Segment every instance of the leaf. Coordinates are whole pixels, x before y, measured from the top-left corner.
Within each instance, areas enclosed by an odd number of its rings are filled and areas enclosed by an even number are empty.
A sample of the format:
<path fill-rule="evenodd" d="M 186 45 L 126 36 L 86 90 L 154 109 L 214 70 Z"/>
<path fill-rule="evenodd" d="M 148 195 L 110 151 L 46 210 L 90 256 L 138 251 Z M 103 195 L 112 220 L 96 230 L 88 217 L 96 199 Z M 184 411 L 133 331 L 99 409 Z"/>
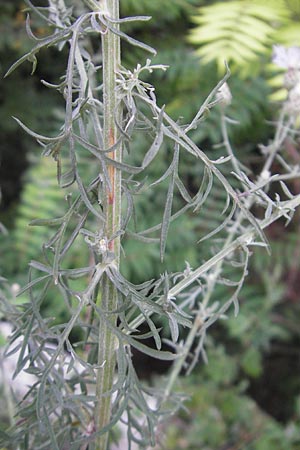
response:
<path fill-rule="evenodd" d="M 90 200 L 88 196 L 88 194 L 84 185 L 79 175 L 78 170 L 76 170 L 76 179 L 77 185 L 83 201 L 87 208 L 97 217 L 103 222 L 104 222 L 104 217 L 102 213 L 98 210 L 95 209 Z"/>
<path fill-rule="evenodd" d="M 54 226 L 62 224 L 65 219 L 64 217 L 59 217 L 61 218 L 47 219 L 35 219 L 30 222 L 29 223 L 30 226 Z"/>
<path fill-rule="evenodd" d="M 218 233 L 226 227 L 230 222 L 236 210 L 236 205 L 234 202 L 231 209 L 231 212 L 225 218 L 222 223 L 213 230 L 198 241 L 198 242 L 202 242 L 210 238 Z"/>
<path fill-rule="evenodd" d="M 24 62 L 31 59 L 35 65 L 36 58 L 35 56 L 42 48 L 51 46 L 68 39 L 72 32 L 68 29 L 56 32 L 52 35 L 39 41 L 37 45 L 31 49 L 32 50 L 24 55 L 11 66 L 4 76 L 5 77 L 9 76 L 12 72 Z"/>
<path fill-rule="evenodd" d="M 182 197 L 187 203 L 191 203 L 192 201 L 192 199 L 187 190 L 184 184 L 179 177 L 177 173 L 175 180 L 175 183 Z"/>
<path fill-rule="evenodd" d="M 198 9 L 198 14 L 191 19 L 198 25 L 192 29 L 188 38 L 190 42 L 198 46 L 196 52 L 202 57 L 204 62 L 217 61 L 220 69 L 224 60 L 232 62 L 236 65 L 247 67 L 250 62 L 258 58 L 260 54 L 269 52 L 270 38 L 275 34 L 275 28 L 274 23 L 279 24 L 285 23 L 288 17 L 288 13 L 282 5 L 278 4 L 262 4 L 257 1 L 243 1 L 237 1 L 217 2 L 207 6 Z"/>
<path fill-rule="evenodd" d="M 177 321 L 175 317 L 172 313 L 167 313 L 169 324 L 170 329 L 171 333 L 172 340 L 175 344 L 177 342 L 179 335 L 179 329 Z"/>
<path fill-rule="evenodd" d="M 153 322 L 150 318 L 149 315 L 145 315 L 145 317 L 146 321 L 150 328 L 151 332 L 151 336 L 154 338 L 157 350 L 161 350 L 161 339 L 159 335 L 159 332 L 157 328 Z"/>
<path fill-rule="evenodd" d="M 127 335 L 125 339 L 129 342 L 128 343 L 141 352 L 156 359 L 167 361 L 171 361 L 176 359 L 179 355 L 172 353 L 168 351 L 156 350 L 149 347 L 139 342 Z"/>
<path fill-rule="evenodd" d="M 20 296 L 29 289 L 33 288 L 32 287 L 40 282 L 45 280 L 51 276 L 52 275 L 48 274 L 35 279 L 36 280 L 33 280 L 27 284 L 22 288 L 18 291 L 17 296 Z"/>
<path fill-rule="evenodd" d="M 171 178 L 168 189 L 166 202 L 161 226 L 160 245 L 160 256 L 162 262 L 164 257 L 167 236 L 169 227 L 171 219 L 172 207 L 174 191 L 175 180 L 177 172 L 178 161 L 179 157 L 179 146 L 175 143 L 174 151 L 174 155 L 172 163 L 172 173 Z"/>
<path fill-rule="evenodd" d="M 28 324 L 27 329 L 23 337 L 21 349 L 20 349 L 16 366 L 13 376 L 13 378 L 23 369 L 28 360 L 28 356 L 26 359 L 25 354 L 26 350 L 29 346 L 28 342 L 32 331 L 32 327 L 35 319 L 33 315 L 32 315 L 30 319 Z"/>
<path fill-rule="evenodd" d="M 150 164 L 157 154 L 163 142 L 164 137 L 161 125 L 162 125 L 163 115 L 164 108 L 163 107 L 159 113 L 157 120 L 157 130 L 155 138 L 150 148 L 146 154 L 143 160 L 142 164 L 142 168 L 144 169 Z"/>
<path fill-rule="evenodd" d="M 68 238 L 66 243 L 65 243 L 63 248 L 61 249 L 60 258 L 64 258 L 63 257 L 70 248 L 79 234 L 87 218 L 88 212 L 87 210 L 82 216 L 79 221 L 70 237 Z"/>
<path fill-rule="evenodd" d="M 107 22 L 106 23 L 103 21 L 109 30 L 132 45 L 140 48 L 154 55 L 156 55 L 156 50 L 152 47 L 144 43 L 133 38 L 114 27 L 112 26 Z"/>
<path fill-rule="evenodd" d="M 13 119 L 30 135 L 40 141 L 45 142 L 52 143 L 60 141 L 64 136 L 64 134 L 60 134 L 59 136 L 51 138 L 52 137 L 47 137 L 36 133 L 24 124 L 17 118 L 13 116 Z"/>

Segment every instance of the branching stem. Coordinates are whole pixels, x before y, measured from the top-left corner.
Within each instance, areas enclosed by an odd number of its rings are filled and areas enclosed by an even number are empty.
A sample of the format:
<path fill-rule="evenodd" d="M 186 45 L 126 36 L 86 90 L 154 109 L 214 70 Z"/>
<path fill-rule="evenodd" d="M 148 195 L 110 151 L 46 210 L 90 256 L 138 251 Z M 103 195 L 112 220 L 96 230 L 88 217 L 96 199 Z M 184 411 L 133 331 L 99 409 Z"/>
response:
<path fill-rule="evenodd" d="M 103 139 L 105 148 L 111 147 L 118 141 L 118 129 L 116 123 L 120 120 L 121 112 L 117 99 L 116 88 L 116 73 L 120 65 L 120 37 L 108 28 L 102 35 L 103 69 L 103 104 L 104 112 Z M 99 368 L 97 375 L 96 393 L 98 402 L 95 414 L 95 426 L 98 431 L 109 423 L 111 414 L 111 395 L 105 395 L 112 388 L 115 368 L 115 362 L 116 338 L 106 324 L 105 318 L 101 316 L 99 326 L 98 361 Z M 102 199 L 105 217 L 105 227 L 104 232 L 108 242 L 108 251 L 114 254 L 116 264 L 119 265 L 120 249 L 120 237 L 111 238 L 120 228 L 121 200 L 121 172 L 112 165 L 108 167 L 109 179 L 104 185 L 104 199 Z M 117 291 L 105 273 L 101 281 L 101 303 L 104 311 L 115 310 L 117 305 Z M 117 21 L 119 17 L 119 0 L 106 0 L 105 9 L 108 13 L 110 18 Z M 108 432 L 97 439 L 96 450 L 107 450 Z M 122 151 L 121 146 L 107 156 L 112 159 L 121 162 L 122 158 Z M 112 314 L 109 319 L 116 323 L 116 317 Z"/>

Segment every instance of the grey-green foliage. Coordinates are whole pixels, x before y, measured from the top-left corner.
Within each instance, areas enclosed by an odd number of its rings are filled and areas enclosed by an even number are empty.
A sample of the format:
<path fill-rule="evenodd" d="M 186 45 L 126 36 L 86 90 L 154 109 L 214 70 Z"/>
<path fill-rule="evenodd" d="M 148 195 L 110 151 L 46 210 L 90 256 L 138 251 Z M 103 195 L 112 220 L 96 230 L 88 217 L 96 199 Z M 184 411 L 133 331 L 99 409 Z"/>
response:
<path fill-rule="evenodd" d="M 59 214 L 64 212 L 65 205 L 74 193 L 71 188 L 66 199 L 64 193 L 57 185 L 57 170 L 55 161 L 53 159 L 36 157 L 32 158 L 30 170 L 27 173 L 25 184 L 22 194 L 17 216 L 15 220 L 14 227 L 10 235 L 10 244 L 14 252 L 14 259 L 17 254 L 18 258 L 10 263 L 11 270 L 23 273 L 29 259 L 36 259 L 39 255 L 44 242 L 48 240 L 52 233 L 51 226 L 47 227 L 37 227 L 34 232 L 31 226 L 29 225 L 32 220 L 44 219 L 51 216 L 54 210 Z M 82 155 L 78 148 L 78 162 L 81 169 L 85 174 L 85 178 L 96 176 L 95 166 L 90 163 L 90 158 L 86 155 Z M 79 256 L 83 261 L 88 259 L 88 251 L 84 257 L 82 249 L 73 249 L 72 258 L 76 260 Z M 65 158 L 63 163 L 68 163 Z"/>
<path fill-rule="evenodd" d="M 132 22 L 125 25 L 136 31 L 143 36 L 148 33 L 147 37 L 155 46 L 159 45 L 159 53 L 153 60 L 157 64 L 166 63 L 169 67 L 168 71 L 158 71 L 149 75 L 156 86 L 156 94 L 160 104 L 166 103 L 166 110 L 174 119 L 181 115 L 185 121 L 190 121 L 212 86 L 218 82 L 218 77 L 213 64 L 199 66 L 199 60 L 185 42 L 185 29 L 189 20 L 183 18 L 190 10 L 185 2 L 172 3 L 162 14 L 160 6 L 153 2 L 143 5 L 145 13 L 154 15 L 154 19 L 148 22 Z M 236 76 L 230 80 L 230 88 L 233 94 L 233 103 L 230 109 L 230 116 L 240 122 L 239 126 L 231 127 L 229 134 L 238 137 L 237 155 L 240 159 L 249 162 L 249 152 L 266 134 L 265 118 L 269 116 L 268 109 L 265 99 L 269 91 L 263 78 L 252 77 L 246 81 L 247 89 L 244 82 Z M 19 268 L 24 267 L 29 259 L 38 258 L 43 238 L 47 232 L 45 228 L 35 233 L 26 225 L 28 232 L 23 238 L 24 225 L 35 218 L 36 192 L 45 197 L 43 211 L 39 210 L 38 214 L 47 217 L 50 213 L 50 202 L 45 199 L 55 199 L 57 194 L 54 180 L 46 183 L 45 166 L 50 164 L 41 160 L 39 163 L 35 156 L 35 164 L 24 180 L 25 184 L 20 204 L 17 208 L 11 245 Z M 174 263 L 171 267 L 175 270 L 180 270 L 182 257 L 189 260 L 193 266 L 199 262 L 197 249 L 191 243 L 196 239 L 195 230 L 198 226 L 199 220 L 184 217 L 170 229 L 171 237 L 165 261 L 167 265 Z M 156 264 L 157 249 L 141 245 L 133 241 L 128 241 L 123 243 L 127 256 L 122 268 L 131 279 L 138 282 L 143 279 L 142 274 L 147 272 L 150 278 L 165 270 L 164 264 Z M 193 139 L 200 145 L 203 141 L 211 159 L 216 159 L 221 152 L 207 145 L 207 140 L 217 144 L 221 138 L 221 130 L 214 125 L 219 120 L 220 112 L 216 109 L 212 109 L 203 116 L 206 125 L 193 130 Z M 197 185 L 200 174 L 198 168 L 193 163 L 193 158 L 183 154 L 181 161 L 181 172 L 183 180 L 188 180 L 191 191 Z M 140 201 L 135 207 L 140 220 L 147 221 L 152 220 L 159 221 L 159 209 L 156 205 L 161 203 L 164 187 L 160 185 L 154 199 L 150 194 L 152 208 L 148 213 L 142 208 L 139 214 Z M 149 168 L 148 180 L 159 176 L 159 168 L 167 165 L 163 151 Z M 126 64 L 134 66 L 137 58 L 136 52 L 125 52 L 124 57 Z M 126 16 L 128 11 L 132 14 L 138 6 L 124 1 L 120 7 Z M 3 273 L 9 277 L 16 269 L 16 265 L 8 262 Z M 26 115 L 35 129 L 36 123 L 32 116 L 37 109 L 33 107 L 30 116 L 26 110 Z M 47 117 L 45 121 L 52 131 L 57 122 Z M 207 210 L 215 210 L 214 198 L 211 194 Z M 144 136 L 134 143 L 137 149 L 145 145 Z M 49 90 L 44 93 L 45 98 L 56 98 L 53 91 Z M 170 38 L 170 30 L 174 28 L 178 29 L 178 36 Z M 38 67 L 44 66 L 48 70 L 44 53 Z M 34 176 L 38 181 L 28 189 L 25 183 L 31 183 Z M 252 140 L 248 143 L 248 134 L 251 127 Z M 49 100 L 43 100 L 41 104 L 49 104 Z M 92 155 L 85 155 L 85 163 Z M 184 250 L 188 248 L 188 255 L 184 256 Z M 10 126 L 17 125 L 10 119 Z M 159 33 L 155 32 L 158 25 L 160 29 Z M 84 178 L 87 170 L 82 170 Z M 140 257 L 132 257 L 138 253 Z M 20 116 L 21 121 L 25 116 Z"/>
<path fill-rule="evenodd" d="M 57 135 L 50 137 L 39 134 L 17 119 L 18 124 L 43 146 L 43 155 L 54 159 L 57 164 L 58 181 L 67 196 L 66 208 L 63 213 L 55 210 L 52 218 L 36 219 L 30 225 L 53 227 L 53 233 L 43 245 L 43 260 L 30 262 L 29 281 L 20 293 L 28 295 L 28 301 L 17 308 L 6 302 L 7 316 L 15 326 L 8 354 L 19 350 L 16 373 L 25 370 L 36 377 L 36 382 L 18 407 L 18 426 L 6 431 L 2 437 L 3 445 L 24 448 L 78 449 L 89 443 L 92 449 L 97 435 L 106 433 L 121 420 L 127 425 L 128 442 L 137 442 L 140 448 L 155 444 L 157 422 L 179 404 L 176 396 L 171 407 L 169 402 L 174 380 L 187 362 L 191 371 L 201 353 L 205 359 L 205 340 L 207 329 L 233 306 L 238 313 L 238 297 L 247 273 L 251 247 L 267 245 L 263 229 L 282 216 L 289 220 L 300 199 L 291 195 L 282 183 L 282 197 L 269 198 L 270 183 L 299 176 L 299 168 L 290 166 L 280 156 L 277 161 L 285 175 L 271 177 L 270 168 L 281 147 L 283 138 L 295 132 L 293 128 L 295 117 L 283 113 L 279 122 L 275 141 L 264 149 L 266 162 L 259 179 L 252 179 L 236 158 L 228 141 L 227 126 L 230 121 L 225 115 L 227 99 L 225 93 L 229 71 L 203 102 L 191 123 L 176 123 L 156 101 L 155 89 L 142 75 L 166 69 L 147 60 L 130 70 L 122 66 L 116 74 L 118 101 L 123 110 L 123 118 L 118 122 L 119 140 L 108 148 L 103 145 L 103 117 L 102 78 L 98 56 L 93 54 L 88 37 L 111 32 L 130 44 L 150 53 L 156 53 L 150 46 L 135 40 L 118 29 L 117 23 L 92 1 L 84 2 L 95 7 L 96 11 L 70 10 L 63 1 L 52 0 L 51 8 L 28 6 L 54 31 L 42 39 L 36 39 L 27 23 L 28 32 L 35 43 L 34 48 L 15 63 L 9 73 L 25 61 L 30 60 L 35 68 L 39 51 L 48 46 L 68 47 L 68 63 L 66 72 L 56 85 L 45 84 L 63 95 L 66 104 L 65 115 Z M 145 273 L 143 282 L 136 285 L 126 279 L 116 263 L 115 255 L 110 250 L 110 242 L 120 235 L 122 241 L 131 240 L 153 247 L 159 261 L 165 261 L 173 226 L 185 214 L 199 222 L 198 251 L 205 256 L 209 245 L 211 256 L 200 260 L 200 265 L 194 268 L 182 260 L 181 271 L 174 272 L 167 266 L 159 278 L 151 279 Z M 95 410 L 102 404 L 95 391 L 95 374 L 104 368 L 97 362 L 97 339 L 101 320 L 115 337 L 116 373 L 113 387 L 106 395 L 114 394 L 110 422 L 101 430 L 94 429 Z M 203 115 L 217 104 L 221 104 L 222 151 L 215 161 L 193 142 L 188 133 L 202 126 Z M 152 357 L 175 362 L 165 386 L 154 390 L 144 386 L 138 378 L 133 365 L 131 347 Z M 111 166 L 122 172 L 123 206 L 120 228 L 111 236 L 104 236 L 105 218 L 104 186 L 109 186 Z M 56 295 L 68 310 L 66 323 L 58 323 L 41 312 L 49 288 L 56 290 Z M 155 204 L 160 210 L 160 219 L 148 224 L 136 216 L 136 204 L 144 199 L 144 209 L 151 208 L 151 198 L 155 199 L 158 191 L 161 199 Z M 108 278 L 117 292 L 117 309 L 105 310 L 99 297 L 99 286 Z M 187 153 L 199 174 L 193 193 L 181 175 L 181 162 Z M 92 155 L 97 172 L 88 179 L 80 160 L 82 154 Z M 78 267 L 69 254 L 79 246 L 88 255 L 86 265 Z M 154 179 L 147 179 L 148 168 L 163 154 L 164 161 Z M 166 349 L 162 347 L 162 332 L 155 319 L 163 320 L 169 331 Z M 124 149 L 124 162 L 113 160 L 112 154 L 120 143 Z M 215 201 L 215 211 L 206 211 L 206 202 L 211 196 Z M 226 286 L 223 295 L 214 297 L 215 285 Z M 188 332 L 186 342 L 178 343 L 182 327 Z M 259 219 L 249 210 L 256 202 L 260 209 Z M 144 344 L 146 338 L 152 338 L 153 348 Z M 138 326 L 145 323 L 146 331 L 140 332 Z M 121 19 L 120 25 L 129 21 L 139 18 Z M 78 337 L 71 339 L 71 334 L 79 330 Z M 195 350 L 191 360 L 191 349 L 194 341 Z M 13 345 L 20 336 L 23 343 Z M 149 398 L 153 399 L 155 407 L 149 405 Z"/>

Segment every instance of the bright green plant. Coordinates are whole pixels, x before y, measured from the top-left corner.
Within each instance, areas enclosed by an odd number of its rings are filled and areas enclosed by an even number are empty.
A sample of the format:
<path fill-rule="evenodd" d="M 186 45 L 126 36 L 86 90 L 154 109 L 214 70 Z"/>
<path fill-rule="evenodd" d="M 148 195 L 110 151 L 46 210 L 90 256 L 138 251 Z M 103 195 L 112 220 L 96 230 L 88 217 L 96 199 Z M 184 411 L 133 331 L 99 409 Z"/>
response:
<path fill-rule="evenodd" d="M 19 406 L 17 424 L 3 434 L 3 442 L 15 449 L 108 449 L 110 432 L 116 423 L 125 422 L 127 429 L 128 449 L 133 441 L 142 448 L 155 445 L 158 422 L 178 406 L 178 397 L 172 397 L 173 386 L 183 366 L 192 371 L 201 353 L 205 359 L 205 340 L 208 327 L 225 315 L 231 306 L 238 312 L 238 296 L 247 274 L 250 249 L 255 246 L 268 246 L 263 230 L 279 218 L 290 220 L 300 198 L 291 194 L 284 182 L 299 176 L 299 167 L 288 164 L 280 153 L 284 139 L 297 133 L 294 128 L 298 112 L 289 96 L 279 119 L 274 141 L 262 149 L 266 159 L 259 177 L 250 179 L 247 170 L 237 159 L 229 142 L 227 128 L 231 120 L 224 114 L 232 96 L 226 83 L 230 70 L 208 96 L 189 125 L 177 123 L 157 104 L 154 87 L 143 77 L 167 68 L 148 59 L 131 70 L 121 64 L 120 39 L 146 52 L 155 53 L 152 47 L 134 39 L 122 31 L 122 26 L 136 20 L 147 21 L 148 16 L 119 18 L 119 0 L 86 0 L 72 11 L 63 0 L 51 0 L 48 7 L 40 8 L 27 1 L 32 10 L 54 31 L 45 38 L 37 39 L 27 22 L 28 33 L 37 44 L 11 67 L 9 74 L 28 59 L 36 68 L 38 52 L 45 47 L 69 48 L 66 72 L 55 85 L 44 82 L 47 87 L 57 89 L 65 99 L 65 115 L 57 135 L 50 137 L 39 134 L 17 119 L 20 126 L 41 144 L 44 156 L 52 156 L 57 165 L 58 183 L 66 193 L 67 207 L 63 215 L 54 210 L 55 217 L 32 220 L 31 226 L 53 226 L 54 233 L 43 246 L 43 260 L 30 262 L 29 283 L 19 293 L 28 293 L 28 302 L 17 308 L 6 302 L 7 316 L 15 326 L 9 352 L 20 350 L 16 373 L 25 370 L 33 374 L 37 380 Z M 199 220 L 199 252 L 209 247 L 212 255 L 201 260 L 195 269 L 187 262 L 181 264 L 181 272 L 166 263 L 172 229 L 184 214 L 193 220 Z M 149 279 L 148 274 L 138 286 L 125 278 L 121 269 L 121 243 L 132 240 L 154 247 L 165 270 L 157 279 Z M 218 103 L 221 110 L 222 153 L 214 161 L 189 138 L 192 131 L 202 126 L 203 116 Z M 150 389 L 138 380 L 132 360 L 132 347 L 154 358 L 172 362 L 169 378 L 160 389 Z M 53 289 L 68 311 L 67 323 L 58 323 L 41 310 L 49 289 Z M 199 178 L 193 192 L 181 177 L 181 161 L 189 157 L 198 170 Z M 143 202 L 143 209 L 150 210 L 152 200 L 161 213 L 160 220 L 147 224 L 136 215 L 136 204 Z M 87 181 L 80 160 L 85 153 L 91 154 L 98 172 Z M 210 224 L 201 219 L 210 196 L 217 198 L 216 213 Z M 156 179 L 146 179 L 152 163 L 163 156 Z M 80 247 L 86 255 L 85 266 L 77 267 L 74 257 Z M 89 36 L 101 37 L 102 53 L 94 52 Z M 281 182 L 281 197 L 268 195 L 272 182 Z M 274 160 L 280 165 L 280 173 L 271 175 Z M 159 322 L 169 331 L 163 347 L 162 331 Z M 179 338 L 182 328 L 186 328 L 186 338 L 182 343 Z M 148 347 L 143 341 L 152 337 L 154 347 Z M 256 218 L 252 211 L 254 204 L 260 207 Z M 218 296 L 217 286 L 225 287 L 222 296 Z M 21 336 L 21 348 L 13 344 Z M 147 331 L 138 330 L 143 323 Z M 190 361 L 192 346 L 196 349 Z"/>
<path fill-rule="evenodd" d="M 259 1 L 235 0 L 224 2 L 214 2 L 209 5 L 199 7 L 197 15 L 193 16 L 193 21 L 197 26 L 191 30 L 189 41 L 198 47 L 196 51 L 203 63 L 216 61 L 220 72 L 225 60 L 238 70 L 240 75 L 248 76 L 261 70 L 261 56 L 270 55 L 272 42 L 283 43 L 288 46 L 297 44 L 300 29 L 298 20 L 299 14 L 299 0 L 289 1 L 278 1 L 270 0 L 263 3 Z"/>

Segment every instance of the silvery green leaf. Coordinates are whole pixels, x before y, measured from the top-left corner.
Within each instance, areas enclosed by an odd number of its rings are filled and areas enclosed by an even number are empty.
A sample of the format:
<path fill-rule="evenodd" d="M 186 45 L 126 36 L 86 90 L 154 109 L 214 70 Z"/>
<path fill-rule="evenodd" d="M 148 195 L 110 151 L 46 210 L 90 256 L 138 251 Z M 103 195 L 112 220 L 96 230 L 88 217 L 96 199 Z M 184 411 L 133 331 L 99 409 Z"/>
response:
<path fill-rule="evenodd" d="M 158 123 L 157 124 L 157 132 L 154 140 L 150 148 L 144 157 L 142 164 L 142 168 L 144 169 L 150 164 L 157 154 L 160 149 L 163 142 L 164 136 L 163 131 L 161 126 L 162 122 L 163 114 L 163 107 L 157 119 Z"/>
<path fill-rule="evenodd" d="M 20 296 L 25 292 L 30 289 L 37 284 L 45 280 L 50 276 L 52 275 L 48 274 L 35 279 L 28 283 L 22 288 L 18 291 L 17 296 Z"/>
<path fill-rule="evenodd" d="M 207 234 L 197 242 L 202 242 L 205 240 L 209 239 L 213 236 L 218 233 L 226 227 L 230 222 L 236 210 L 236 205 L 234 202 L 231 209 L 231 211 L 225 218 L 222 223 L 211 232 Z"/>
<path fill-rule="evenodd" d="M 203 178 L 201 184 L 197 193 L 194 199 L 193 200 L 193 205 L 195 205 L 193 211 L 194 212 L 198 211 L 200 208 L 205 202 L 211 191 L 213 184 L 213 177 L 211 173 L 208 168 L 205 168 Z"/>
<path fill-rule="evenodd" d="M 57 440 L 59 433 L 55 434 L 53 427 L 53 425 L 50 420 L 49 417 L 48 413 L 45 408 L 44 414 L 43 414 L 41 422 L 45 425 L 45 429 L 46 428 L 50 438 L 51 444 L 51 448 L 54 450 L 60 450 L 59 447 Z M 46 401 L 45 404 L 47 403 Z"/>
<path fill-rule="evenodd" d="M 137 240 L 142 242 L 151 244 L 152 243 L 156 243 L 160 242 L 160 238 L 152 238 L 144 236 L 143 235 L 139 233 L 135 233 L 129 230 L 126 230 L 126 234 L 130 237 L 132 237 Z"/>
<path fill-rule="evenodd" d="M 280 181 L 280 184 L 284 193 L 285 193 L 288 199 L 293 199 L 294 197 L 294 196 L 290 191 L 287 186 L 283 181 Z"/>
<path fill-rule="evenodd" d="M 110 322 L 106 320 L 106 322 L 109 327 L 113 329 L 113 333 L 123 342 L 125 341 L 126 342 L 143 353 L 148 355 L 156 359 L 170 361 L 176 359 L 177 355 L 171 352 L 167 351 L 158 350 L 151 348 L 144 344 L 143 344 L 135 339 L 133 339 L 130 335 L 122 333 L 118 328 L 113 328 Z"/>
<path fill-rule="evenodd" d="M 6 73 L 4 76 L 5 77 L 9 76 L 14 70 L 24 62 L 27 60 L 32 61 L 36 60 L 36 56 L 35 56 L 42 48 L 51 46 L 68 39 L 69 35 L 71 34 L 70 30 L 66 29 L 61 31 L 56 32 L 52 35 L 39 41 L 37 45 L 29 52 L 24 55 L 14 63 Z"/>
<path fill-rule="evenodd" d="M 87 208 L 97 217 L 103 221 L 104 221 L 104 217 L 102 213 L 98 209 L 96 210 L 92 204 L 88 196 L 88 194 L 84 185 L 83 184 L 78 172 L 78 170 L 76 174 L 76 179 L 77 185 L 83 201 Z"/>
<path fill-rule="evenodd" d="M 113 19 L 109 17 L 105 16 L 106 20 L 112 23 L 116 23 L 119 24 L 131 22 L 140 21 L 147 21 L 151 20 L 152 17 L 150 16 L 132 16 L 119 19 Z"/>
<path fill-rule="evenodd" d="M 129 165 L 129 164 L 119 162 L 106 156 L 104 156 L 105 159 L 107 163 L 117 168 L 118 169 L 131 174 L 137 174 L 141 172 L 142 170 L 142 168 Z"/>
<path fill-rule="evenodd" d="M 192 201 L 192 199 L 183 183 L 177 174 L 175 179 L 175 183 L 182 197 L 187 203 L 191 203 Z"/>
<path fill-rule="evenodd" d="M 175 180 L 176 174 L 179 155 L 179 146 L 175 144 L 174 152 L 174 156 L 172 164 L 173 168 L 173 173 L 172 173 L 168 189 L 166 202 L 163 216 L 161 228 L 160 245 L 160 255 L 161 261 L 163 261 L 168 231 L 171 219 L 172 206 L 173 200 Z"/>
<path fill-rule="evenodd" d="M 144 43 L 133 38 L 117 29 L 118 28 L 113 27 L 107 22 L 106 24 L 110 31 L 119 36 L 130 44 L 134 46 L 138 47 L 154 55 L 156 55 L 156 50 L 152 47 Z"/>
<path fill-rule="evenodd" d="M 79 221 L 71 235 L 66 242 L 61 250 L 60 257 L 60 258 L 64 258 L 63 257 L 70 248 L 79 234 L 81 229 L 83 226 L 87 218 L 88 212 L 87 210 L 82 216 Z"/>
<path fill-rule="evenodd" d="M 35 219 L 29 222 L 29 225 L 32 226 L 54 226 L 62 224 L 65 219 L 64 217 L 59 217 L 61 218 L 47 219 Z"/>
<path fill-rule="evenodd" d="M 170 329 L 171 333 L 172 340 L 173 342 L 177 342 L 179 335 L 179 329 L 178 324 L 176 319 L 172 313 L 167 313 L 169 324 Z"/>
<path fill-rule="evenodd" d="M 273 205 L 270 201 L 267 205 L 267 207 L 265 213 L 265 218 L 268 219 L 269 219 L 272 213 L 273 207 Z"/>
<path fill-rule="evenodd" d="M 32 331 L 32 327 L 35 319 L 33 315 L 32 315 L 28 322 L 28 326 L 26 331 L 24 334 L 21 347 L 19 351 L 18 359 L 17 362 L 13 377 L 17 377 L 16 376 L 24 367 L 28 361 L 28 359 L 25 355 L 25 353 L 28 347 L 30 351 L 29 342 L 30 336 Z"/>
<path fill-rule="evenodd" d="M 59 136 L 51 138 L 36 133 L 29 128 L 21 122 L 18 118 L 14 117 L 13 118 L 28 134 L 37 139 L 43 142 L 49 142 L 47 143 L 54 142 L 52 143 L 60 141 L 64 136 L 64 134 L 60 134 Z"/>
<path fill-rule="evenodd" d="M 152 339 L 153 337 L 153 333 L 151 330 L 142 334 L 136 334 L 136 329 L 134 332 L 133 330 L 128 333 L 129 334 L 130 334 L 132 338 L 139 341 L 141 340 L 145 340 Z M 147 321 L 145 313 L 143 313 L 144 322 L 146 322 Z M 161 330 L 161 328 L 158 328 L 157 330 L 158 334 Z"/>
<path fill-rule="evenodd" d="M 48 274 L 52 274 L 52 267 L 41 263 L 38 261 L 32 260 L 29 265 L 30 265 L 30 267 L 34 268 L 40 271 L 48 273 Z"/>
<path fill-rule="evenodd" d="M 151 183 L 150 187 L 153 187 L 157 185 L 162 182 L 171 175 L 174 170 L 174 165 L 172 162 L 171 164 L 162 176 L 157 180 L 152 183 Z"/>
<path fill-rule="evenodd" d="M 97 20 L 97 18 L 100 16 L 98 15 L 92 14 L 91 17 L 91 23 L 92 27 L 96 32 L 101 33 L 101 34 L 105 32 L 105 28 L 103 24 L 101 25 Z"/>
<path fill-rule="evenodd" d="M 152 335 L 153 338 L 155 342 L 157 350 L 161 350 L 161 340 L 158 329 L 157 328 L 154 323 L 149 316 L 149 315 L 146 314 L 145 317 L 146 321 L 150 328 Z"/>

